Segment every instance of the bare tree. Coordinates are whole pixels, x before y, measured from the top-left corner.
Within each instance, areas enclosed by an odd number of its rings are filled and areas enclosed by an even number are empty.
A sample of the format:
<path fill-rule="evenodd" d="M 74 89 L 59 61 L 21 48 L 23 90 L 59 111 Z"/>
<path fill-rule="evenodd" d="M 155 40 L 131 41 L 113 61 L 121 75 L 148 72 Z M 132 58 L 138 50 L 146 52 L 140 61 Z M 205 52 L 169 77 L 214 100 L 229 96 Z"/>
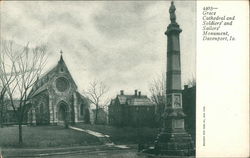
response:
<path fill-rule="evenodd" d="M 6 85 L 3 85 L 3 84 L 0 79 L 0 125 L 2 129 L 3 127 L 4 119 L 6 118 L 7 102 L 7 96 L 6 91 L 7 93 Z M 12 84 L 10 83 L 14 80 L 13 79 L 12 77 L 14 76 L 10 76 L 8 79 L 6 84 Z"/>
<path fill-rule="evenodd" d="M 1 127 L 3 127 L 3 115 L 5 107 L 7 107 L 7 103 L 5 99 L 6 99 L 7 91 L 9 87 L 14 81 L 16 77 L 16 75 L 14 72 L 14 66 L 12 62 L 12 61 L 9 60 L 9 58 L 11 54 L 7 51 L 5 51 L 5 48 L 7 48 L 2 46 L 4 45 L 2 44 L 7 45 L 6 41 L 2 41 L 3 43 L 1 43 L 0 66 L 0 98 L 1 118 Z M 9 45 L 12 45 L 10 42 Z M 14 58 L 13 61 L 15 60 Z"/>
<path fill-rule="evenodd" d="M 19 49 L 15 47 L 13 41 L 2 41 L 1 45 L 0 66 L 0 79 L 3 85 L 5 85 L 6 91 L 7 94 L 14 112 L 17 119 L 19 135 L 19 144 L 22 144 L 23 141 L 22 136 L 22 129 L 23 119 L 27 109 L 25 109 L 27 104 L 29 100 L 28 95 L 32 87 L 36 80 L 41 74 L 42 70 L 44 67 L 47 60 L 46 57 L 46 46 L 41 46 L 33 48 L 30 48 L 28 44 L 24 46 Z M 14 99 L 18 99 L 18 105 L 14 104 Z"/>
<path fill-rule="evenodd" d="M 89 88 L 85 91 L 84 92 L 84 93 L 88 98 L 90 101 L 90 102 L 94 104 L 96 108 L 95 111 L 95 117 L 94 121 L 96 125 L 98 122 L 98 110 L 100 109 L 101 105 L 107 105 L 107 98 L 106 100 L 105 96 L 109 89 L 103 82 L 99 82 L 95 80 L 96 81 L 94 81 L 89 84 Z"/>
<path fill-rule="evenodd" d="M 5 107 L 6 106 L 5 103 L 5 98 L 6 90 L 4 86 L 2 85 L 0 85 L 0 125 L 2 129 L 3 127 L 3 121 L 4 117 Z"/>
<path fill-rule="evenodd" d="M 156 117 L 157 121 L 160 121 L 162 113 L 164 112 L 166 97 L 166 78 L 163 72 L 160 76 L 159 74 L 156 79 L 152 80 L 152 81 L 149 85 L 149 90 L 151 94 L 150 98 L 152 102 L 154 102 L 156 105 Z"/>

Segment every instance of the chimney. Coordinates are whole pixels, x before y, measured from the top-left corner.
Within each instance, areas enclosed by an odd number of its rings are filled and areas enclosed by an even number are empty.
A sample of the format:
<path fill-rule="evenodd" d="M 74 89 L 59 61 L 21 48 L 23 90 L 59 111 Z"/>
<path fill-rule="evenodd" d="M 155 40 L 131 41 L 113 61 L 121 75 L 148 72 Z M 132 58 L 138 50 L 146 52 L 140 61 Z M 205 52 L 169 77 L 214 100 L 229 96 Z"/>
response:
<path fill-rule="evenodd" d="M 124 90 L 120 90 L 120 95 L 124 95 Z"/>
<path fill-rule="evenodd" d="M 184 85 L 184 90 L 187 90 L 188 89 L 188 85 Z"/>
<path fill-rule="evenodd" d="M 137 92 L 140 94 L 138 94 L 140 98 L 141 96 L 141 91 Z"/>
<path fill-rule="evenodd" d="M 135 90 L 135 96 L 137 96 L 137 90 Z"/>

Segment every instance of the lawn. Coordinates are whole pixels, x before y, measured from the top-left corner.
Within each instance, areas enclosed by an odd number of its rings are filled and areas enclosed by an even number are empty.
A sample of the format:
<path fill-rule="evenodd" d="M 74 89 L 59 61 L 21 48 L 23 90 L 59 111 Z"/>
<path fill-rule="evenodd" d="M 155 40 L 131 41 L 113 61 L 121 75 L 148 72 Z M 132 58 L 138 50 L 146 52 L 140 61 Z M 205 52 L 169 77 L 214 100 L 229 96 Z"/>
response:
<path fill-rule="evenodd" d="M 82 124 L 78 124 L 75 126 L 85 129 L 87 129 L 99 132 L 110 136 L 111 141 L 117 144 L 129 144 L 148 143 L 152 143 L 154 142 L 156 137 L 159 132 L 159 129 L 155 128 L 143 127 L 138 128 L 134 127 L 117 127 L 105 125 L 96 125 Z"/>
<path fill-rule="evenodd" d="M 65 129 L 64 127 L 58 126 L 33 126 L 35 127 L 24 126 L 23 129 L 23 143 L 22 147 L 36 148 L 53 147 L 75 146 L 78 145 L 97 145 L 101 144 L 99 140 L 95 137 L 85 133 L 77 131 L 74 131 L 70 129 Z M 3 147 L 20 147 L 18 144 L 18 129 L 17 125 L 12 127 L 8 127 L 0 128 L 0 146 Z"/>

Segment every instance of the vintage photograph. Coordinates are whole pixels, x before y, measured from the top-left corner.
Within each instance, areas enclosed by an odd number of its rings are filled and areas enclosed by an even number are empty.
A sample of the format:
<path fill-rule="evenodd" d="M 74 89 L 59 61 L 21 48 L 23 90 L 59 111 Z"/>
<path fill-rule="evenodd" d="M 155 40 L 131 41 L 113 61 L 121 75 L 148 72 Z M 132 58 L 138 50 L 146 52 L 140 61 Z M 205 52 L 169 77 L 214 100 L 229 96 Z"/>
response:
<path fill-rule="evenodd" d="M 177 157 L 195 157 L 196 149 L 196 1 L 1 1 L 0 6 L 1 11 L 0 32 L 1 39 L 0 50 L 0 158 L 25 157 L 66 158 L 141 158 L 154 157 L 158 158 Z"/>

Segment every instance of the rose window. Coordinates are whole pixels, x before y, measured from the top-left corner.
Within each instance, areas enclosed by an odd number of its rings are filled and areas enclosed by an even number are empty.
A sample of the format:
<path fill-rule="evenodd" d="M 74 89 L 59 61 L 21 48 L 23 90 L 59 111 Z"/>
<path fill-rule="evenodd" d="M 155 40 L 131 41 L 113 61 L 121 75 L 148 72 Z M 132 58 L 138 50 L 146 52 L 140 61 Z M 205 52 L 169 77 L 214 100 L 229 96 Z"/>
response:
<path fill-rule="evenodd" d="M 67 79 L 63 77 L 59 77 L 61 78 L 57 78 L 56 81 L 56 88 L 59 90 L 57 91 L 63 92 L 67 90 L 69 86 L 69 83 Z"/>

